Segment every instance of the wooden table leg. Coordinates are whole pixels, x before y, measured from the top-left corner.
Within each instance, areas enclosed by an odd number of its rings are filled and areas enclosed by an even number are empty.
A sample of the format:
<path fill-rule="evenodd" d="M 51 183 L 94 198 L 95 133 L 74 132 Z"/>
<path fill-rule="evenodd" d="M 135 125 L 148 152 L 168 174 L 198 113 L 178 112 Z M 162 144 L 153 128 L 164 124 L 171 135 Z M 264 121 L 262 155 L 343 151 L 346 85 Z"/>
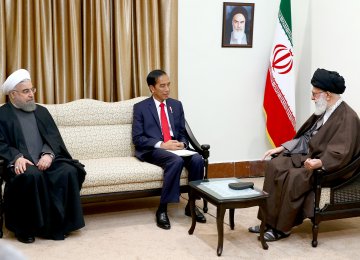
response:
<path fill-rule="evenodd" d="M 230 209 L 229 212 L 229 218 L 230 226 L 231 230 L 234 230 L 234 225 L 235 227 L 234 221 L 234 217 L 235 209 Z"/>
<path fill-rule="evenodd" d="M 220 205 L 218 205 L 217 208 L 217 221 L 218 239 L 218 243 L 217 254 L 219 257 L 222 253 L 223 249 L 223 242 L 224 230 L 223 223 L 224 221 L 224 217 L 226 209 Z"/>
<path fill-rule="evenodd" d="M 196 221 L 195 206 L 195 197 L 192 189 L 190 187 L 189 196 L 189 202 L 191 214 L 192 220 L 192 224 L 188 232 L 191 236 L 193 233 L 196 225 Z"/>

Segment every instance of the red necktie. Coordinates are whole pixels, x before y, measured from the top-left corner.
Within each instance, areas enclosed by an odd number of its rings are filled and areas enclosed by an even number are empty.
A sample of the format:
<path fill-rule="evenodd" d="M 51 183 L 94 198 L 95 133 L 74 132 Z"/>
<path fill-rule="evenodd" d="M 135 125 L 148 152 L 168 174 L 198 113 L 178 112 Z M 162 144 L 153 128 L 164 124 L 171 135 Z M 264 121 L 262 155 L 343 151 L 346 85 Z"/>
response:
<path fill-rule="evenodd" d="M 160 104 L 161 112 L 160 110 L 161 121 L 161 125 L 164 141 L 165 142 L 166 142 L 172 139 L 171 138 L 169 126 L 167 118 L 164 107 L 166 105 L 163 103 Z"/>

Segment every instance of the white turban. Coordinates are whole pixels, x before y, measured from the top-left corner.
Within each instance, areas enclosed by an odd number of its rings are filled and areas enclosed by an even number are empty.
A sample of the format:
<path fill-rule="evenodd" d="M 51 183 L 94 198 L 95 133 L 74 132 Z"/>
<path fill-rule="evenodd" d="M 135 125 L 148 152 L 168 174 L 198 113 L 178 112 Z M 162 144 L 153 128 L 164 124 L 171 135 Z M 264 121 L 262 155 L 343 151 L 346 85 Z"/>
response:
<path fill-rule="evenodd" d="M 4 95 L 8 95 L 16 86 L 18 84 L 22 81 L 25 80 L 31 80 L 30 75 L 28 71 L 24 69 L 19 69 L 11 74 L 5 81 L 2 86 L 2 91 Z"/>

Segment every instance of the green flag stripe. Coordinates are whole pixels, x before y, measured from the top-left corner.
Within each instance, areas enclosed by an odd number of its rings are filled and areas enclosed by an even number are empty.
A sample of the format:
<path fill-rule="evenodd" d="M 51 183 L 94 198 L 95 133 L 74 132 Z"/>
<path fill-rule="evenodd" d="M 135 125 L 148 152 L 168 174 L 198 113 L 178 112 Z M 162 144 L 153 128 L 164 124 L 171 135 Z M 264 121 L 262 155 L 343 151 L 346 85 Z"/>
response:
<path fill-rule="evenodd" d="M 283 16 L 291 31 L 292 29 L 291 12 L 291 0 L 281 0 L 280 5 L 280 14 L 281 12 Z"/>
<path fill-rule="evenodd" d="M 292 46 L 292 32 L 291 13 L 291 4 L 290 0 L 281 0 L 279 13 L 278 15 L 279 21 L 290 42 Z"/>

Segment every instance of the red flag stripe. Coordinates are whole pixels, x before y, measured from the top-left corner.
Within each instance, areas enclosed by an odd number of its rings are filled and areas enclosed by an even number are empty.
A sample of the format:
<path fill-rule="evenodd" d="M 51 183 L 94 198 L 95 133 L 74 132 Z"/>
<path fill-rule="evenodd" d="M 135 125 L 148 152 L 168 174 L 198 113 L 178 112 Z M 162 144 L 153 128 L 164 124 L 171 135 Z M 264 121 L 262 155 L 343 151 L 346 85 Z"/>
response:
<path fill-rule="evenodd" d="M 276 84 L 275 79 L 271 75 L 270 68 L 268 70 L 265 89 L 264 100 L 264 110 L 266 117 L 266 129 L 270 140 L 273 145 L 278 146 L 287 141 L 293 138 L 295 134 L 295 119 L 283 96 L 281 97 L 282 93 Z"/>

